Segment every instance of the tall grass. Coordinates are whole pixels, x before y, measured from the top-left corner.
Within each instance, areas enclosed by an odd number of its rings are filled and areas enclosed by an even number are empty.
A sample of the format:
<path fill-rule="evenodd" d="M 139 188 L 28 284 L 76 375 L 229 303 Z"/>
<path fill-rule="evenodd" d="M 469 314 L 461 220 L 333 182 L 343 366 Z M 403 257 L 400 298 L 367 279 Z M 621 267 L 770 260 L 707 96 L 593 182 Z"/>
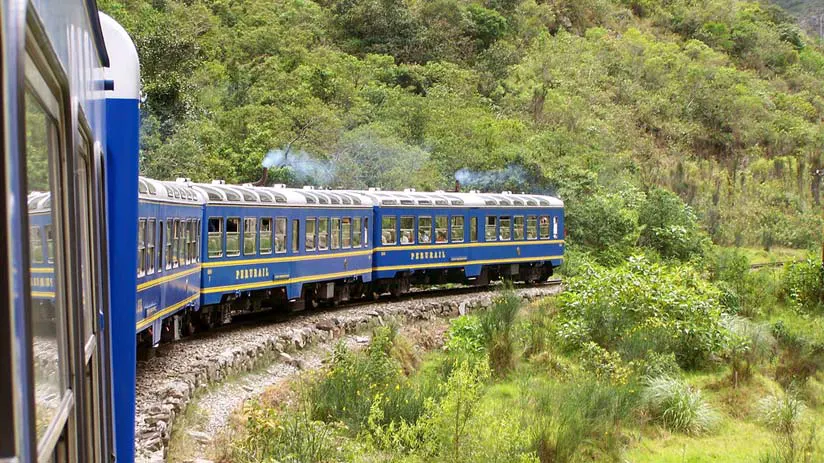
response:
<path fill-rule="evenodd" d="M 733 385 L 737 387 L 739 381 L 745 381 L 750 378 L 754 367 L 772 357 L 775 353 L 777 343 L 768 326 L 764 324 L 756 323 L 748 319 L 738 316 L 724 315 L 721 323 L 726 327 L 730 334 L 727 352 L 726 356 L 731 367 Z"/>
<path fill-rule="evenodd" d="M 504 289 L 495 299 L 491 307 L 481 315 L 481 327 L 487 346 L 491 371 L 500 377 L 504 375 L 511 370 L 514 364 L 515 340 L 513 333 L 513 326 L 521 306 L 521 300 L 515 293 L 511 285 L 507 285 Z"/>
<path fill-rule="evenodd" d="M 248 463 L 266 461 L 275 461 L 286 463 L 319 462 L 332 461 L 336 453 L 332 429 L 324 423 L 311 420 L 307 412 L 300 410 L 292 410 L 282 413 L 275 409 L 263 407 L 254 403 L 247 406 L 245 411 L 246 421 L 244 439 L 235 442 L 230 450 L 232 461 L 239 463 Z"/>
<path fill-rule="evenodd" d="M 643 392 L 643 399 L 657 421 L 669 430 L 679 432 L 696 435 L 707 433 L 713 429 L 719 420 L 719 416 L 704 399 L 699 390 L 694 389 L 681 380 L 668 376 L 661 376 L 653 378 L 647 378 L 645 388 Z"/>
<path fill-rule="evenodd" d="M 760 463 L 809 463 L 821 461 L 821 452 L 816 447 L 816 430 L 815 423 L 811 423 L 808 431 L 802 430 L 807 408 L 794 391 L 780 395 L 773 394 L 760 400 L 757 408 L 759 421 L 776 433 L 774 448 L 761 456 Z"/>
<path fill-rule="evenodd" d="M 635 416 L 634 411 L 638 400 L 628 386 L 616 386 L 588 377 L 576 382 L 562 383 L 551 383 L 529 393 L 537 395 L 536 417 L 534 446 L 541 463 L 564 463 L 574 461 L 577 456 L 584 453 L 597 455 L 597 461 L 619 461 L 622 449 L 621 436 L 622 427 Z"/>

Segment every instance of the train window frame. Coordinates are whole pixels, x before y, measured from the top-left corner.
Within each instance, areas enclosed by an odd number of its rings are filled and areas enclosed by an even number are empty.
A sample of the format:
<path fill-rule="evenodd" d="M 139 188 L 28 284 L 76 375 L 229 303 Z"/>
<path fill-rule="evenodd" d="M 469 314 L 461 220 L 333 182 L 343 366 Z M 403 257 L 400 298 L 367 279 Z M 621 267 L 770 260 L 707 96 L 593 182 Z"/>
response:
<path fill-rule="evenodd" d="M 157 273 L 162 273 L 165 266 L 164 263 L 165 256 L 163 254 L 165 247 L 165 224 L 164 220 L 158 219 L 158 247 L 156 269 Z"/>
<path fill-rule="evenodd" d="M 157 236 L 156 229 L 157 224 L 156 218 L 149 218 L 147 221 L 147 225 L 146 252 L 148 265 L 146 270 L 146 274 L 151 275 L 155 273 L 155 264 L 156 234 Z"/>
<path fill-rule="evenodd" d="M 383 215 L 381 218 L 381 246 L 393 246 L 397 244 L 397 216 L 393 215 Z"/>
<path fill-rule="evenodd" d="M 207 223 L 209 227 L 209 231 L 207 233 L 207 254 L 209 259 L 213 259 L 222 258 L 224 253 L 224 218 L 219 216 L 217 217 L 209 217 Z M 214 242 L 212 238 L 217 238 L 217 244 L 219 244 L 219 248 L 217 251 L 213 251 L 212 244 Z M 217 231 L 212 231 L 212 224 L 217 224 Z"/>
<path fill-rule="evenodd" d="M 341 217 L 332 217 L 330 223 L 330 238 L 329 242 L 331 250 L 337 250 L 341 248 Z"/>
<path fill-rule="evenodd" d="M 553 214 L 552 219 L 552 235 L 553 239 L 558 239 L 559 233 L 559 223 L 558 216 Z"/>
<path fill-rule="evenodd" d="M 173 267 L 173 236 L 174 218 L 167 218 L 166 223 L 165 251 L 165 266 L 166 270 L 171 270 Z"/>
<path fill-rule="evenodd" d="M 42 461 L 58 459 L 58 443 L 68 432 L 69 437 L 79 429 L 76 419 L 82 413 L 75 413 L 76 373 L 83 365 L 77 365 L 78 343 L 73 342 L 72 334 L 77 335 L 76 314 L 71 308 L 77 297 L 76 291 L 83 289 L 77 281 L 77 275 L 70 270 L 74 265 L 73 255 L 62 251 L 72 237 L 65 233 L 72 218 L 70 210 L 65 209 L 74 201 L 64 197 L 72 181 L 73 174 L 65 168 L 67 158 L 74 154 L 74 136 L 70 126 L 70 113 L 64 91 L 69 85 L 66 79 L 59 79 L 54 70 L 59 68 L 46 35 L 33 9 L 29 7 L 26 28 L 24 63 L 24 85 L 20 88 L 24 92 L 22 112 L 27 120 L 29 112 L 29 96 L 43 114 L 46 137 L 46 163 L 47 181 L 49 186 L 52 223 L 44 227 L 46 234 L 46 262 L 54 263 L 55 319 L 55 340 L 57 356 L 56 370 L 58 399 L 42 431 L 35 429 L 37 456 Z M 32 291 L 25 295 L 27 308 L 32 308 Z M 26 167 L 30 152 L 24 148 L 22 165 Z M 38 422 L 41 418 L 36 406 L 33 419 Z M 25 341 L 33 348 L 33 339 L 30 334 Z M 37 379 L 33 376 L 31 386 L 36 390 Z M 25 121 L 20 128 L 23 134 L 27 134 Z M 25 169 L 24 183 L 28 177 L 29 170 Z M 29 269 L 24 269 L 24 276 L 30 273 Z M 24 135 L 23 147 L 27 145 Z"/>
<path fill-rule="evenodd" d="M 288 221 L 287 217 L 276 217 L 274 225 L 274 235 L 275 239 L 274 244 L 275 254 L 285 254 L 287 251 L 287 237 Z M 279 230 L 278 224 L 283 223 L 282 231 L 282 248 L 279 248 L 278 243 L 278 228 Z"/>
<path fill-rule="evenodd" d="M 352 231 L 353 229 L 352 240 L 352 248 L 361 248 L 362 239 L 361 241 L 362 234 L 362 217 L 354 217 L 353 220 Z"/>
<path fill-rule="evenodd" d="M 369 244 L 369 217 L 364 217 L 363 220 L 363 228 L 364 232 L 363 237 L 363 246 L 368 248 Z"/>
<path fill-rule="evenodd" d="M 405 245 L 414 244 L 415 242 L 416 220 L 415 216 L 410 215 L 400 216 L 400 244 Z"/>
<path fill-rule="evenodd" d="M 146 227 L 146 218 L 138 218 L 137 261 L 137 277 L 139 278 L 145 276 L 145 249 Z"/>
<path fill-rule="evenodd" d="M 512 238 L 516 241 L 523 241 L 525 238 L 525 217 L 521 215 L 519 216 L 514 216 L 512 221 L 513 231 Z"/>
<path fill-rule="evenodd" d="M 498 236 L 498 217 L 494 215 L 487 215 L 484 224 L 484 236 L 486 242 L 495 242 L 499 241 Z"/>
<path fill-rule="evenodd" d="M 498 233 L 499 241 L 512 241 L 512 222 L 513 224 L 512 216 L 500 216 L 499 218 Z"/>
<path fill-rule="evenodd" d="M 300 219 L 292 219 L 292 225 L 291 229 L 292 233 L 291 238 L 291 249 L 293 254 L 298 254 L 300 251 Z"/>
<path fill-rule="evenodd" d="M 194 218 L 190 220 L 189 228 L 190 226 L 190 240 L 189 247 L 190 245 L 191 264 L 197 264 L 197 236 L 198 230 L 197 226 L 198 220 Z"/>
<path fill-rule="evenodd" d="M 349 217 L 341 217 L 341 249 L 352 249 L 352 243 L 351 239 L 352 233 L 352 219 Z"/>
<path fill-rule="evenodd" d="M 317 224 L 317 249 L 320 251 L 324 251 L 329 249 L 329 217 L 319 217 Z"/>
<path fill-rule="evenodd" d="M 418 244 L 432 244 L 434 236 L 433 229 L 433 221 L 432 216 L 425 215 L 427 216 L 419 216 L 417 222 L 417 231 L 416 236 Z M 429 234 L 425 235 L 428 239 L 423 239 L 421 232 Z M 426 221 L 428 221 L 428 226 L 421 225 Z"/>
<path fill-rule="evenodd" d="M 180 264 L 180 236 L 181 232 L 180 227 L 180 218 L 175 218 L 172 220 L 173 224 L 173 243 L 172 264 L 172 268 L 179 268 Z"/>
<path fill-rule="evenodd" d="M 317 221 L 316 217 L 307 217 L 305 221 L 304 232 L 304 250 L 308 252 L 309 251 L 315 251 L 317 248 Z"/>
<path fill-rule="evenodd" d="M 269 255 L 273 253 L 274 246 L 273 231 L 274 233 L 273 224 L 273 219 L 270 217 L 261 217 L 259 226 L 260 234 L 259 243 L 260 255 Z M 268 238 L 268 247 L 264 247 L 264 238 Z M 264 231 L 264 224 L 268 224 L 267 225 L 268 230 Z"/>
<path fill-rule="evenodd" d="M 257 227 L 258 217 L 245 217 L 243 221 L 243 245 L 242 250 L 244 256 L 253 256 L 257 255 L 258 249 L 258 225 Z M 249 242 L 251 237 L 251 247 Z M 251 232 L 249 229 L 251 223 Z"/>
<path fill-rule="evenodd" d="M 462 215 L 453 215 L 450 220 L 450 238 L 451 242 L 456 243 L 463 243 L 465 240 L 465 217 Z M 460 232 L 456 234 L 456 230 L 460 230 Z"/>
<path fill-rule="evenodd" d="M 470 242 L 474 243 L 478 241 L 479 234 L 478 217 L 473 215 L 470 219 Z"/>
<path fill-rule="evenodd" d="M 202 236 L 202 221 L 198 218 L 195 225 L 196 235 L 195 252 L 197 263 L 200 263 L 201 259 L 201 248 L 202 244 L 201 240 Z"/>
<path fill-rule="evenodd" d="M 550 239 L 550 221 L 548 215 L 541 215 L 539 221 L 540 219 L 539 226 L 539 239 L 546 240 Z"/>
<path fill-rule="evenodd" d="M 241 253 L 241 246 L 240 242 L 241 226 L 240 217 L 227 217 L 225 221 L 225 234 L 226 238 L 225 249 L 225 256 L 228 258 L 240 257 Z M 232 250 L 230 254 L 229 242 L 230 236 L 235 236 L 237 244 L 237 248 Z M 233 222 L 237 225 L 235 226 L 236 232 L 229 232 L 229 224 Z"/>
<path fill-rule="evenodd" d="M 46 258 L 45 251 L 44 239 L 43 239 L 41 227 L 37 225 L 31 225 L 29 228 L 30 257 L 31 264 L 41 264 L 45 263 Z M 35 242 L 40 252 L 35 253 L 34 249 L 32 249 L 32 243 Z M 39 257 L 35 259 L 35 255 L 39 255 Z"/>
<path fill-rule="evenodd" d="M 435 217 L 435 244 L 444 244 L 449 242 L 449 223 L 448 216 L 444 215 L 439 215 Z M 439 239 L 442 235 L 444 239 Z"/>
<path fill-rule="evenodd" d="M 526 217 L 526 240 L 538 240 L 538 220 L 536 215 L 531 215 Z"/>

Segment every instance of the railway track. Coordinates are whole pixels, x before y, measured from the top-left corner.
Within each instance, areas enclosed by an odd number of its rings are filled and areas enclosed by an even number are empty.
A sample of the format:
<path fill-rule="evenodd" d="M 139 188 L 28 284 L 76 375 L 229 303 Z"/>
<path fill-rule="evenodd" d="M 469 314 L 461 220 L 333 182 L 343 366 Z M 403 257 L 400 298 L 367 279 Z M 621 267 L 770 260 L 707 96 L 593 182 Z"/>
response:
<path fill-rule="evenodd" d="M 501 285 L 482 287 L 434 288 L 412 292 L 393 300 L 359 301 L 338 306 L 287 314 L 271 311 L 245 315 L 232 324 L 159 347 L 152 358 L 138 363 L 136 399 L 136 444 L 139 461 L 162 461 L 175 416 L 183 411 L 195 392 L 227 378 L 279 361 L 290 362 L 290 353 L 323 344 L 335 343 L 342 337 L 368 331 L 370 327 L 390 322 L 403 324 L 440 317 L 446 318 L 490 306 Z M 528 300 L 553 294 L 561 290 L 561 280 L 551 280 L 537 285 L 515 285 L 515 293 Z"/>
<path fill-rule="evenodd" d="M 789 260 L 791 261 L 771 262 L 759 263 L 750 265 L 750 269 L 754 270 L 756 269 L 772 267 L 782 267 L 787 264 L 791 264 L 803 262 L 799 260 Z"/>

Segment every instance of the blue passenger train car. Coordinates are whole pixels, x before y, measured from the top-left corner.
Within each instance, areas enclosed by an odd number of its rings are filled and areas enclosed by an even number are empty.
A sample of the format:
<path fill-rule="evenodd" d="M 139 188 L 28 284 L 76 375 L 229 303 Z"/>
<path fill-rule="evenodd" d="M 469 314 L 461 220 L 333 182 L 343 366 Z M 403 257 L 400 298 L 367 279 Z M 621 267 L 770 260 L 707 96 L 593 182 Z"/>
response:
<path fill-rule="evenodd" d="M 424 283 L 468 282 L 483 285 L 493 279 L 504 278 L 529 282 L 547 279 L 563 260 L 563 202 L 548 196 L 504 193 L 500 194 L 439 192 L 425 193 L 409 190 L 402 192 L 375 191 L 365 192 L 373 200 L 375 215 L 374 241 L 381 243 L 374 250 L 373 277 L 379 292 L 387 291 L 397 294 L 407 291 L 411 284 Z"/>
<path fill-rule="evenodd" d="M 257 310 L 265 305 L 276 306 L 291 302 L 298 305 L 315 305 L 324 301 L 343 301 L 360 296 L 371 279 L 372 262 L 369 228 L 372 215 L 371 204 L 360 194 L 325 190 L 231 186 L 217 182 L 194 185 L 206 199 L 203 234 L 208 237 L 203 249 L 202 290 L 202 318 L 213 324 L 230 318 L 232 313 Z"/>
<path fill-rule="evenodd" d="M 143 178 L 139 179 L 137 282 L 136 327 L 139 338 L 153 345 L 161 341 L 175 340 L 191 331 L 192 314 L 200 309 L 201 233 L 201 224 L 204 206 L 200 193 L 185 182 L 164 182 Z"/>
<path fill-rule="evenodd" d="M 98 13 L 95 0 L 1 0 L 0 5 L 0 38 L 2 79 L 0 83 L 2 158 L 0 162 L 0 215 L 3 221 L 3 250 L 0 254 L 0 411 L 0 460 L 26 463 L 38 461 L 89 462 L 133 461 L 134 405 L 134 311 L 135 275 L 131 272 L 110 272 L 112 262 L 133 267 L 135 227 L 122 230 L 118 226 L 135 221 L 139 79 L 137 54 L 131 39 L 114 20 Z"/>

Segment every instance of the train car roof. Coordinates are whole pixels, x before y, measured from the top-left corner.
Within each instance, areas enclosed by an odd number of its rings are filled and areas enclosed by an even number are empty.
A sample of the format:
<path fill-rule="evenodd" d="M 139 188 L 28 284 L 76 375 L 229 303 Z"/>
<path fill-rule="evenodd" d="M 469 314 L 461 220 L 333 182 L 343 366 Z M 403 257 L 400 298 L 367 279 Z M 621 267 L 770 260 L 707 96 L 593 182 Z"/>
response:
<path fill-rule="evenodd" d="M 367 191 L 357 191 L 361 194 L 371 199 L 373 205 L 387 206 L 410 207 L 430 206 L 441 207 L 563 207 L 563 201 L 553 196 L 525 194 L 514 194 L 507 191 L 499 193 L 483 193 L 475 191 L 465 192 L 448 192 L 444 191 L 428 192 L 418 192 L 413 189 L 409 189 L 402 191 L 383 191 L 376 189 L 371 189 Z"/>
<path fill-rule="evenodd" d="M 353 207 L 369 207 L 373 204 L 370 199 L 356 192 L 337 190 L 324 190 L 305 187 L 301 189 L 287 188 L 281 184 L 269 187 L 256 186 L 249 184 L 239 185 L 228 185 L 218 180 L 210 184 L 192 184 L 193 188 L 201 192 L 206 200 L 207 204 L 218 204 L 227 205 L 255 203 L 265 205 L 302 206 Z"/>
<path fill-rule="evenodd" d="M 151 179 L 144 177 L 139 177 L 138 181 L 139 197 L 141 199 L 195 205 L 203 204 L 205 202 L 204 197 L 200 192 L 189 184 L 180 182 L 162 181 Z"/>
<path fill-rule="evenodd" d="M 28 210 L 31 212 L 46 211 L 50 211 L 51 205 L 51 192 L 44 192 L 34 191 L 29 194 L 27 200 Z"/>

